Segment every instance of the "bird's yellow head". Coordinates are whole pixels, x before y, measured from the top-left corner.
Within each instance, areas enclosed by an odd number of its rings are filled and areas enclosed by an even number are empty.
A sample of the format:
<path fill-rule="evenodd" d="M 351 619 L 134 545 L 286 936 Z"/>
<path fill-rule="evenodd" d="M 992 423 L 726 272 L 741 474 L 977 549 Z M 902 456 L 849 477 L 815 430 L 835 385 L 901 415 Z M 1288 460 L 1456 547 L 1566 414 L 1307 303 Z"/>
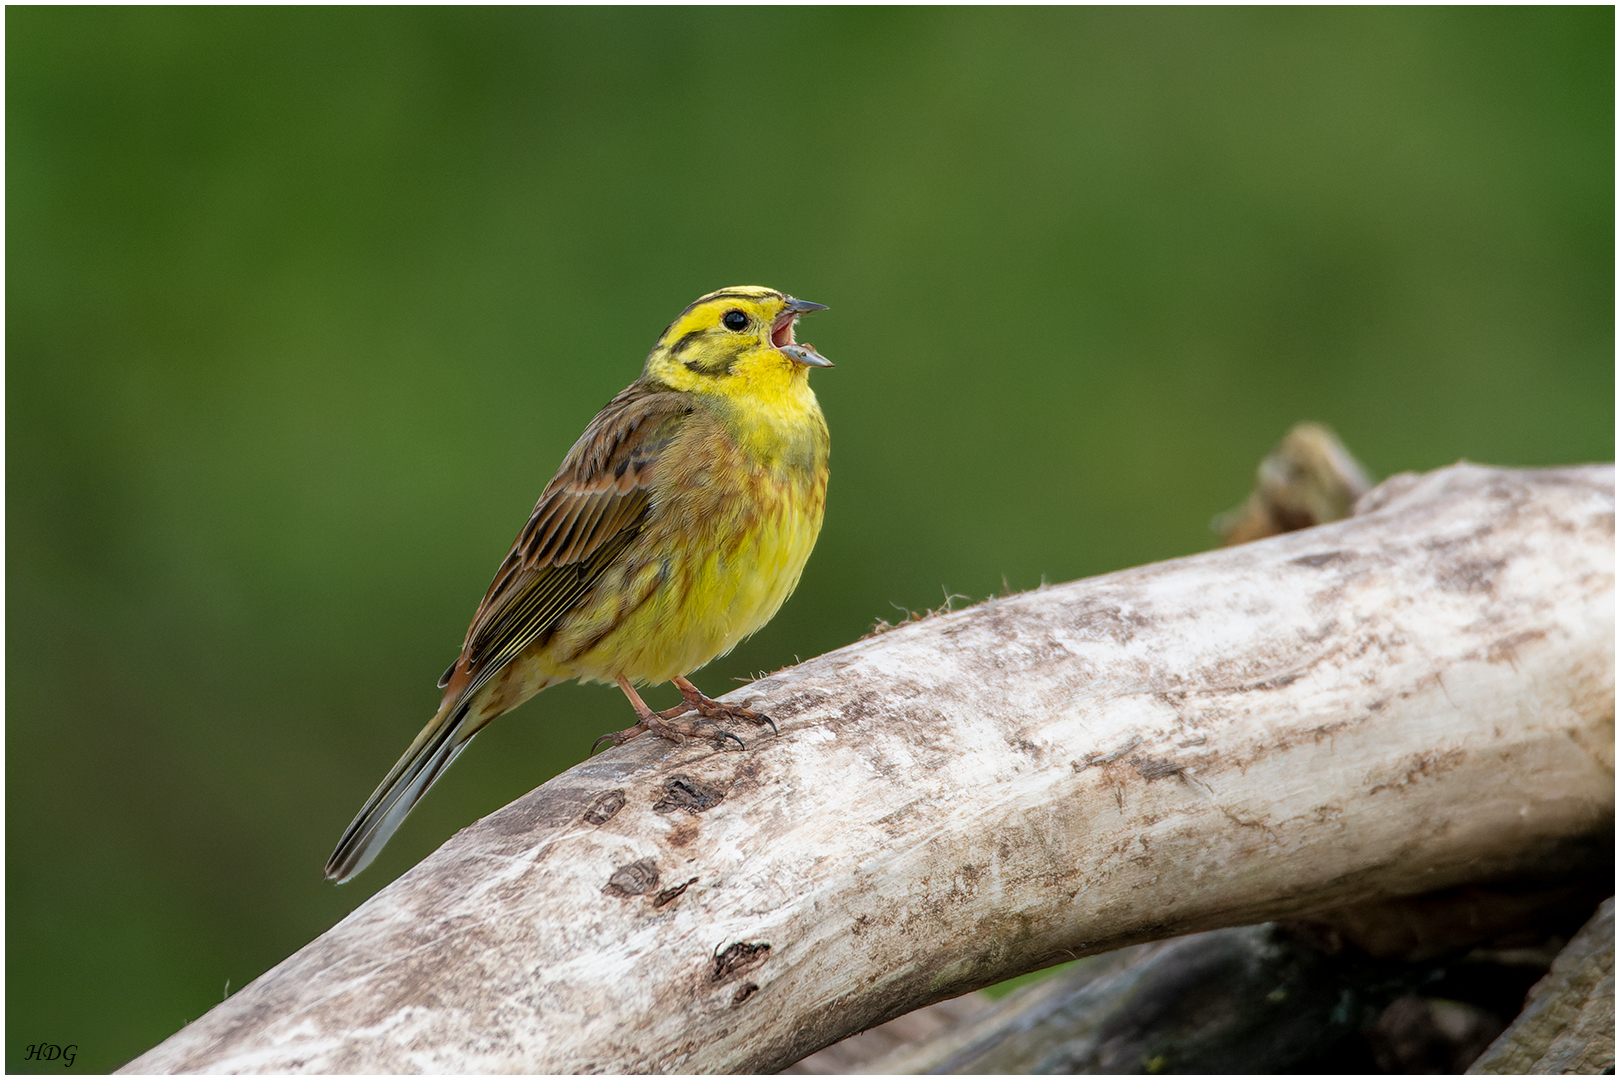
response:
<path fill-rule="evenodd" d="M 811 346 L 794 341 L 794 325 L 800 314 L 825 309 L 825 305 L 800 300 L 768 288 L 742 285 L 706 294 L 688 306 L 661 336 L 647 360 L 644 376 L 679 390 L 731 397 L 773 397 L 807 386 L 807 368 L 833 366 Z"/>

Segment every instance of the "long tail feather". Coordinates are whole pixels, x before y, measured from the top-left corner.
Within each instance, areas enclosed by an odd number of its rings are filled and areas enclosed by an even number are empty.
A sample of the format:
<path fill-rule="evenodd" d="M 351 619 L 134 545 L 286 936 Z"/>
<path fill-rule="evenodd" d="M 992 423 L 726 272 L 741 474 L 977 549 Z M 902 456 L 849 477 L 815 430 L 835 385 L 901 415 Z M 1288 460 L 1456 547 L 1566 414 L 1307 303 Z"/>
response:
<path fill-rule="evenodd" d="M 325 867 L 325 877 L 342 884 L 367 868 L 423 795 L 473 738 L 478 728 L 467 731 L 471 702 L 463 699 L 435 716 L 421 732 L 364 805 L 344 833 Z"/>

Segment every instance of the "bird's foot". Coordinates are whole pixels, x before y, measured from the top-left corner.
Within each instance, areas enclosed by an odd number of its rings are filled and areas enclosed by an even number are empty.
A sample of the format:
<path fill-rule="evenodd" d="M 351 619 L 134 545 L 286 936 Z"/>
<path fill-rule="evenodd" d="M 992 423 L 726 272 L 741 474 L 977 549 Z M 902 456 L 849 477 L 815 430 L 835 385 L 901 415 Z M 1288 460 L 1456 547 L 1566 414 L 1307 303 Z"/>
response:
<path fill-rule="evenodd" d="M 711 738 L 717 742 L 734 741 L 741 750 L 747 746 L 738 736 L 705 719 L 692 718 L 677 720 L 678 712 L 689 711 L 680 706 L 662 713 L 651 712 L 633 727 L 621 731 L 604 734 L 597 739 L 590 750 L 593 754 L 605 741 L 617 747 L 646 732 L 651 732 L 679 745 L 691 738 Z"/>
<path fill-rule="evenodd" d="M 757 726 L 769 725 L 774 735 L 778 733 L 774 720 L 767 715 L 738 705 L 723 703 L 707 697 L 694 685 L 683 677 L 676 676 L 672 681 L 685 698 L 682 704 L 666 711 L 665 716 L 694 710 L 707 719 L 718 720 L 743 721 Z"/>
<path fill-rule="evenodd" d="M 737 736 L 710 722 L 708 713 L 691 703 L 690 699 L 664 712 L 655 712 L 645 705 L 627 682 L 619 680 L 638 715 L 638 723 L 631 728 L 602 735 L 592 744 L 592 754 L 606 741 L 617 747 L 646 732 L 651 732 L 678 744 L 684 744 L 688 738 L 713 738 L 717 743 L 729 739 L 737 743 L 739 748 L 746 748 L 744 742 Z M 698 709 L 701 718 L 682 718 L 686 713 Z M 723 709 L 734 708 L 703 699 L 711 705 Z"/>

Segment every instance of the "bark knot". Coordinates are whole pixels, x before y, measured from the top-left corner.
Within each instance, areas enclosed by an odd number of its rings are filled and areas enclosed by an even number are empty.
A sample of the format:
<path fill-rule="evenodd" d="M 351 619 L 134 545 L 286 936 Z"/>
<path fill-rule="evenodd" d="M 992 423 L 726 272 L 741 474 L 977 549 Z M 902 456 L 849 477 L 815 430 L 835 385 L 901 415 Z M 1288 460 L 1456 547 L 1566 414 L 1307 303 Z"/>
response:
<path fill-rule="evenodd" d="M 1158 779 L 1180 774 L 1184 771 L 1183 767 L 1170 761 L 1157 759 L 1145 756 L 1134 756 L 1129 759 L 1130 763 L 1143 778 L 1150 783 Z"/>
<path fill-rule="evenodd" d="M 660 891 L 653 901 L 653 907 L 658 908 L 665 906 L 681 896 L 691 885 L 697 882 L 698 878 L 694 876 L 682 884 Z"/>
<path fill-rule="evenodd" d="M 595 796 L 582 814 L 581 819 L 588 824 L 598 826 L 603 825 L 619 812 L 626 803 L 626 797 L 622 788 L 599 793 Z"/>
<path fill-rule="evenodd" d="M 616 868 L 602 891 L 607 894 L 622 897 L 629 897 L 641 895 L 656 887 L 660 874 L 655 862 L 648 857 Z"/>
<path fill-rule="evenodd" d="M 720 982 L 734 975 L 757 966 L 767 959 L 772 947 L 770 944 L 761 942 L 736 942 L 727 947 L 713 958 L 713 970 L 710 977 L 712 982 Z"/>
<path fill-rule="evenodd" d="M 682 810 L 695 814 L 704 812 L 719 804 L 727 794 L 723 789 L 704 783 L 686 775 L 677 774 L 666 779 L 662 786 L 662 796 L 653 804 L 653 810 L 658 813 L 667 813 Z"/>

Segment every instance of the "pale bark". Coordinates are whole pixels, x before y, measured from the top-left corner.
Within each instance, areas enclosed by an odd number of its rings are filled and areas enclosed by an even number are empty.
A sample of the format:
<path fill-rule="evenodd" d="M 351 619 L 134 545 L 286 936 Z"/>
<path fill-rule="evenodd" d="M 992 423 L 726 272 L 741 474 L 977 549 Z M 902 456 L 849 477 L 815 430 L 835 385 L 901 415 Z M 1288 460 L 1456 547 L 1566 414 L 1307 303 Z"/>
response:
<path fill-rule="evenodd" d="M 465 830 L 313 943 L 126 1068 L 130 1071 L 769 1071 L 888 1018 L 1034 968 L 1143 941 L 1542 869 L 1613 820 L 1613 467 L 1521 472 L 1462 465 L 1381 485 L 1348 521 L 999 600 L 901 627 L 773 675 L 731 696 L 777 718 L 781 737 L 751 737 L 744 752 L 642 739 L 581 764 Z"/>

